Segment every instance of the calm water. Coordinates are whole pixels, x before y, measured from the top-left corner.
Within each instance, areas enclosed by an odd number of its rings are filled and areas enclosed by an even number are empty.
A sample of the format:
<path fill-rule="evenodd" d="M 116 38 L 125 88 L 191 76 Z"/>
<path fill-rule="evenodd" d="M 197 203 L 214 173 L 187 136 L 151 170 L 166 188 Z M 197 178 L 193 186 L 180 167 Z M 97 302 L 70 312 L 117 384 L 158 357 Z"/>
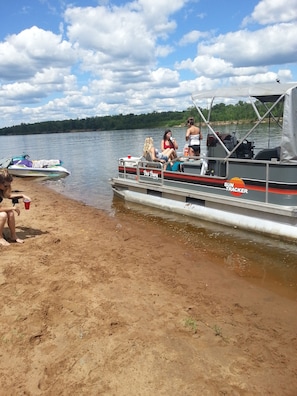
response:
<path fill-rule="evenodd" d="M 58 181 L 50 181 L 46 182 L 51 188 L 75 199 L 103 210 L 113 215 L 120 212 L 130 216 L 144 216 L 149 221 L 154 221 L 161 226 L 172 227 L 173 233 L 183 233 L 192 244 L 198 242 L 204 251 L 212 251 L 218 257 L 218 261 L 223 261 L 228 269 L 251 282 L 265 286 L 291 298 L 297 299 L 297 246 L 293 243 L 285 243 L 269 238 L 265 238 L 183 217 L 161 213 L 155 210 L 122 203 L 114 198 L 108 180 L 117 174 L 117 158 L 129 155 L 141 156 L 144 138 L 151 135 L 155 141 L 155 145 L 159 148 L 163 132 L 159 129 L 145 130 L 88 132 L 61 134 L 14 136 L 0 136 L 0 158 L 26 153 L 33 159 L 62 159 L 66 168 L 71 172 L 71 176 Z M 270 147 L 274 147 L 279 144 L 279 132 L 276 128 L 269 131 L 267 126 L 263 126 L 259 137 L 254 139 L 259 147 L 265 147 L 267 141 Z M 217 128 L 221 133 L 236 132 L 238 137 L 244 136 L 248 126 L 227 126 Z M 173 134 L 176 138 L 181 152 L 184 145 L 185 128 L 172 128 Z M 204 138 L 201 152 L 206 152 Z M 204 136 L 207 132 L 203 127 Z"/>

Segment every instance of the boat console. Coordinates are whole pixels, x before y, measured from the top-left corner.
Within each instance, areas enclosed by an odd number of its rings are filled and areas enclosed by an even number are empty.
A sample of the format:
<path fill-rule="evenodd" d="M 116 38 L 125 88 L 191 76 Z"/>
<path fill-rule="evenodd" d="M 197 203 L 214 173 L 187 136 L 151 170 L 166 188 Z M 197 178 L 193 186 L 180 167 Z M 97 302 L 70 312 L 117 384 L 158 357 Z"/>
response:
<path fill-rule="evenodd" d="M 237 138 L 236 140 L 235 134 L 231 135 L 232 134 L 221 134 L 217 131 L 215 136 L 209 133 L 207 136 L 207 157 L 220 157 L 225 158 L 229 152 L 231 152 L 235 148 L 238 143 Z M 231 154 L 230 158 L 235 158 L 250 159 L 254 157 L 254 143 L 245 139 L 237 148 L 234 153 Z M 222 143 L 221 145 L 220 140 Z"/>

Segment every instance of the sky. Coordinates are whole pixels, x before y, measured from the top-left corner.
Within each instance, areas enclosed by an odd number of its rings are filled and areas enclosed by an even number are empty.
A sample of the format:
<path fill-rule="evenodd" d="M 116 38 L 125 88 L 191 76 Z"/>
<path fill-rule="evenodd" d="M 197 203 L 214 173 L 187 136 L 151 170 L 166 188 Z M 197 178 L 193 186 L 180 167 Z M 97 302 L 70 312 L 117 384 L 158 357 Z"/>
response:
<path fill-rule="evenodd" d="M 277 79 L 284 83 L 297 81 L 297 0 L 137 0 L 133 1 L 107 0 L 2 0 L 0 6 L 1 19 L 0 34 L 0 128 L 21 124 L 55 120 L 78 119 L 99 116 L 123 114 L 141 114 L 166 111 L 182 111 L 192 106 L 191 96 L 193 92 L 226 86 L 273 82 Z"/>

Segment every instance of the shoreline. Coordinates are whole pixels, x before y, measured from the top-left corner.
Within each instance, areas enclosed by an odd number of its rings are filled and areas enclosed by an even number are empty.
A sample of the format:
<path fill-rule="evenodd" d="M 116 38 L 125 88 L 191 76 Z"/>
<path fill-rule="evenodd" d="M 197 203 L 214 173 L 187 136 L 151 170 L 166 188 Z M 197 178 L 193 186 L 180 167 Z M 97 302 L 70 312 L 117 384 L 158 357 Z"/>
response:
<path fill-rule="evenodd" d="M 65 131 L 61 131 L 57 130 L 56 131 L 38 132 L 21 133 L 15 132 L 14 133 L 10 132 L 2 132 L 0 136 L 15 136 L 35 135 L 43 134 L 41 135 L 54 134 L 62 133 L 65 134 L 71 133 L 92 132 L 102 132 L 107 129 L 93 129 L 95 128 L 88 129 L 84 128 L 82 129 L 73 129 Z M 212 121 L 210 125 L 216 126 L 235 125 L 254 124 L 256 123 L 255 119 L 242 119 L 240 120 L 216 121 Z M 170 122 L 164 125 L 158 125 L 150 128 L 156 128 L 165 129 L 166 127 L 177 128 L 187 128 L 186 122 L 181 124 L 173 125 L 172 126 Z M 194 124 L 205 127 L 208 125 L 204 122 L 198 122 L 198 121 Z M 260 124 L 269 124 L 269 118 L 265 118 Z M 110 129 L 110 131 L 118 131 L 125 130 L 127 129 Z M 279 120 L 282 121 L 282 117 L 280 117 Z M 9 128 L 16 128 L 14 127 L 6 127 Z M 133 129 L 139 129 L 138 127 Z M 194 117 L 197 118 L 197 115 Z"/>
<path fill-rule="evenodd" d="M 272 292 L 253 285 L 215 264 L 212 252 L 191 245 L 183 235 L 174 234 L 174 241 L 171 228 L 159 227 L 157 222 L 149 224 L 140 217 L 121 214 L 114 216 L 66 197 L 38 183 L 14 178 L 12 188 L 22 190 L 32 198 L 30 211 L 21 210 L 21 215 L 16 219 L 18 235 L 25 239 L 25 243 L 1 247 L 1 270 L 0 277 L 2 309 L 0 327 L 1 342 L 0 385 L 4 394 L 114 395 L 165 395 L 220 394 L 294 394 L 297 386 L 296 325 L 296 302 L 279 296 Z"/>

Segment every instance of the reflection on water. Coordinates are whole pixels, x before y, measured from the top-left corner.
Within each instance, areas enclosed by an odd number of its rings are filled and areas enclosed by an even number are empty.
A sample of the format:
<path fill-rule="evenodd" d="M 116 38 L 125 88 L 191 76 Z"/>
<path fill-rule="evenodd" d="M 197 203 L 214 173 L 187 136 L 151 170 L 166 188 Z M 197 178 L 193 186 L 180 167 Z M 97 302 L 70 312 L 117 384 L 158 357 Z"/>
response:
<path fill-rule="evenodd" d="M 284 242 L 260 235 L 232 228 L 205 222 L 198 219 L 194 219 L 184 216 L 166 212 L 153 208 L 149 208 L 133 203 L 126 203 L 115 197 L 113 200 L 113 206 L 115 213 L 125 213 L 131 216 L 140 216 L 145 218 L 149 222 L 153 221 L 166 230 L 170 229 L 171 234 L 182 238 L 188 246 L 197 246 L 197 241 L 199 241 L 199 250 L 207 255 L 211 251 L 211 259 L 220 265 L 222 265 L 236 275 L 245 279 L 251 283 L 271 290 L 285 297 L 292 299 L 297 300 L 297 248 L 295 243 L 289 242 Z"/>

